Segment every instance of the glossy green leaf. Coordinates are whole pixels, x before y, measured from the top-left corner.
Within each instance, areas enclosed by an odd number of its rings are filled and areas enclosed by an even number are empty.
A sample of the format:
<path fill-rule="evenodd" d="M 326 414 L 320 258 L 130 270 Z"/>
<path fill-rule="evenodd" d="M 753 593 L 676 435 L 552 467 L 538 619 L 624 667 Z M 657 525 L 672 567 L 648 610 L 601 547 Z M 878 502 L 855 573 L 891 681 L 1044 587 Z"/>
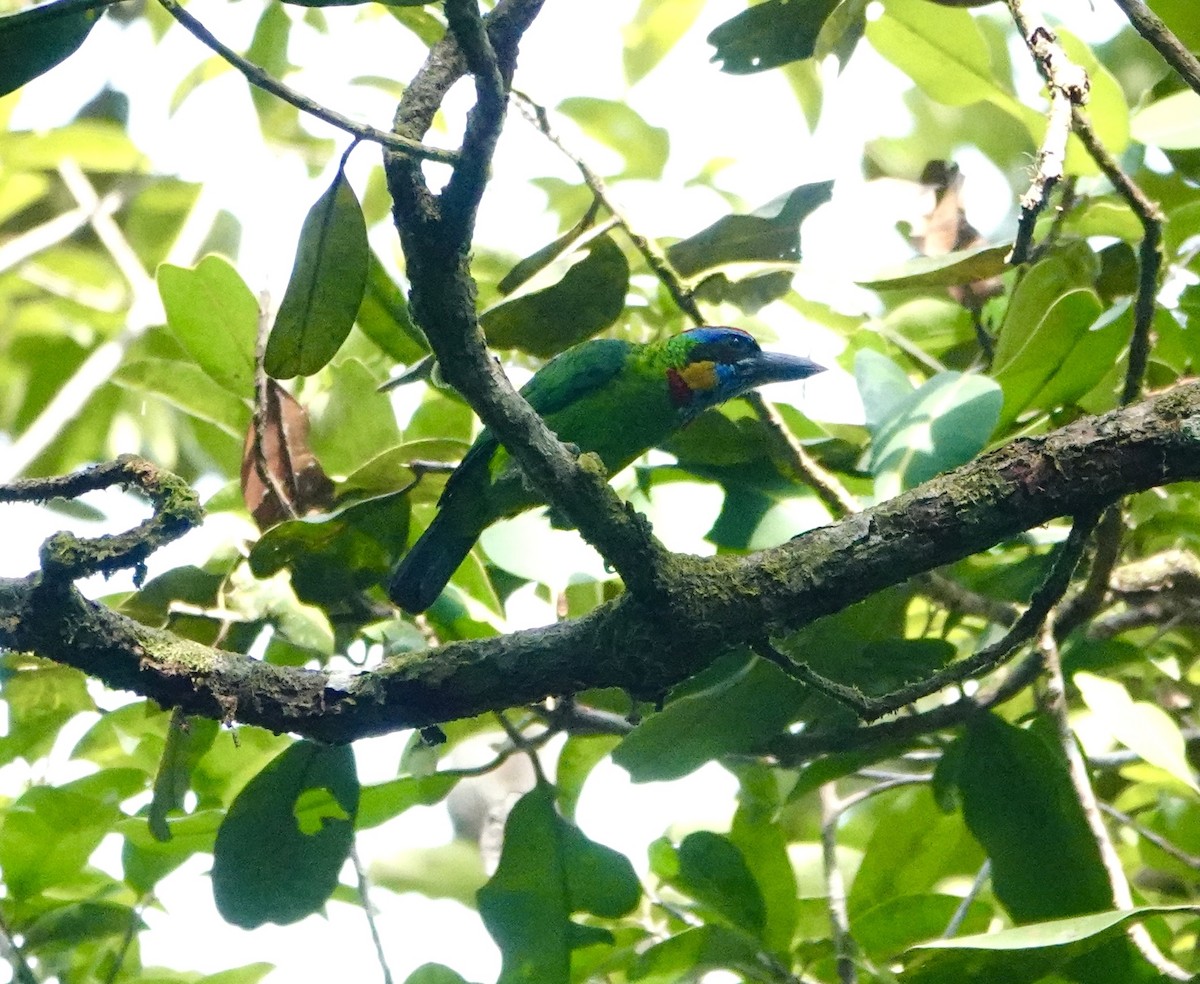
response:
<path fill-rule="evenodd" d="M 964 734 L 958 781 L 965 821 L 992 861 L 992 889 L 1016 922 L 1034 922 L 1104 910 L 1112 906 L 1111 892 L 1100 855 L 1071 784 L 1063 757 L 1039 735 L 988 714 L 972 719 Z M 1048 878 L 1046 872 L 1071 871 L 1071 878 Z"/>
<path fill-rule="evenodd" d="M 250 929 L 268 922 L 283 924 L 294 922 L 321 908 L 336 886 L 339 872 L 351 849 L 359 791 L 352 750 L 347 746 L 323 746 L 303 740 L 288 747 L 241 791 L 231 806 L 215 840 L 212 879 L 217 908 L 228 922 Z M 317 809 L 316 828 L 306 833 L 296 807 L 307 794 L 323 793 L 332 798 L 335 809 Z"/>
<path fill-rule="evenodd" d="M 1185 741 L 1179 727 L 1166 711 L 1156 705 L 1143 701 L 1134 701 L 1124 686 L 1118 681 L 1079 671 L 1072 679 L 1095 718 L 1096 725 L 1103 729 L 1127 747 L 1138 753 L 1145 761 L 1162 769 L 1195 792 L 1200 793 L 1192 768 L 1187 758 Z"/>
<path fill-rule="evenodd" d="M 168 327 L 198 366 L 219 385 L 242 399 L 251 399 L 254 389 L 254 353 L 258 319 L 258 302 L 235 269 L 224 258 L 209 254 L 192 269 L 163 263 L 157 274 L 158 285 L 167 316 Z"/>
<path fill-rule="evenodd" d="M 794 262 L 800 259 L 800 223 L 817 208 L 829 200 L 833 183 L 827 181 L 800 186 L 749 214 L 732 214 L 724 216 L 702 231 L 669 247 L 666 254 L 676 271 L 685 277 L 693 277 L 704 271 L 728 264 L 779 261 Z"/>
<path fill-rule="evenodd" d="M 616 177 L 627 179 L 660 180 L 669 152 L 669 135 L 666 129 L 650 125 L 640 114 L 625 102 L 587 97 L 569 97 L 558 104 L 558 111 L 571 119 L 592 139 L 613 149 L 624 158 L 624 168 Z"/>
<path fill-rule="evenodd" d="M 996 246 L 983 246 L 952 252 L 937 256 L 921 256 L 899 266 L 878 272 L 869 279 L 856 281 L 862 286 L 877 290 L 907 289 L 918 287 L 942 287 L 965 284 L 1002 274 L 1008 269 L 1005 261 L 1012 244 L 1003 244 Z"/>
<path fill-rule="evenodd" d="M 855 382 L 864 408 L 866 428 L 876 435 L 893 420 L 900 409 L 911 401 L 916 388 L 905 372 L 897 363 L 880 353 L 870 349 L 863 349 L 855 355 L 854 370 Z"/>
<path fill-rule="evenodd" d="M 561 258 L 528 282 L 522 290 L 484 312 L 479 319 L 491 345 L 501 348 L 516 348 L 546 358 L 589 338 L 615 323 L 624 310 L 629 278 L 629 265 L 624 253 L 610 235 L 595 237 L 580 250 Z"/>
<path fill-rule="evenodd" d="M 571 949 L 583 942 L 597 942 L 596 933 L 580 934 L 583 927 L 569 918 L 581 910 L 609 919 L 625 915 L 637 905 L 642 891 L 629 861 L 613 850 L 593 842 L 555 812 L 553 789 L 540 784 L 520 799 L 508 816 L 501 859 L 494 875 L 478 894 L 479 911 L 487 928 L 500 947 L 504 958 L 499 984 L 515 984 L 520 981 L 567 981 Z"/>
<path fill-rule="evenodd" d="M 94 6 L 70 0 L 55 1 L 19 11 L 0 18 L 0 96 L 10 93 L 59 64 L 78 49 L 97 21 L 101 11 Z"/>
<path fill-rule="evenodd" d="M 868 466 L 876 478 L 876 496 L 881 499 L 888 498 L 972 459 L 987 443 L 998 421 L 1003 400 L 1000 388 L 993 380 L 974 374 L 944 372 L 934 376 L 903 402 L 893 405 L 889 419 L 874 431 Z"/>
<path fill-rule="evenodd" d="M 267 343 L 264 367 L 273 378 L 283 379 L 316 373 L 334 357 L 348 335 L 363 300 L 370 255 L 363 215 L 357 197 L 340 168 L 331 185 L 311 208 L 303 224 L 292 273 Z"/>
<path fill-rule="evenodd" d="M 763 71 L 812 56 L 823 25 L 840 0 L 812 0 L 808 3 L 783 0 L 767 0 L 720 24 L 708 36 L 708 42 L 716 49 L 712 60 L 721 63 L 721 70 L 734 74 L 745 74 Z"/>

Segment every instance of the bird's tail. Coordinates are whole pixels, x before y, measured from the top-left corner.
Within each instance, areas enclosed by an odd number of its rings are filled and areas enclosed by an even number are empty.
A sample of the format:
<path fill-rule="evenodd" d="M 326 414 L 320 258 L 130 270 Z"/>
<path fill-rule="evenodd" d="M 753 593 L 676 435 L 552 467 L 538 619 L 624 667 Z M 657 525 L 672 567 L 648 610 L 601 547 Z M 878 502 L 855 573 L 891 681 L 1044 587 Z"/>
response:
<path fill-rule="evenodd" d="M 465 533 L 455 529 L 451 523 L 445 521 L 446 512 L 437 515 L 422 535 L 404 556 L 393 571 L 388 588 L 390 599 L 404 611 L 414 614 L 424 611 L 434 602 L 477 539 L 478 532 L 473 530 Z"/>

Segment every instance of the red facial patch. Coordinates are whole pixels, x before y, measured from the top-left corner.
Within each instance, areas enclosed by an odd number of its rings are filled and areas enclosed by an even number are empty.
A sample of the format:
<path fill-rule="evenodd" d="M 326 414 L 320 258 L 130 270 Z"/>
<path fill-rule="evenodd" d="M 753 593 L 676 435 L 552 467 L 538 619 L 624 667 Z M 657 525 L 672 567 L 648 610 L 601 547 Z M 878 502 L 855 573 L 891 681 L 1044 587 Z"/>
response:
<path fill-rule="evenodd" d="M 677 408 L 686 406 L 691 402 L 692 390 L 681 374 L 675 368 L 668 368 L 667 375 L 669 394 L 672 405 Z"/>

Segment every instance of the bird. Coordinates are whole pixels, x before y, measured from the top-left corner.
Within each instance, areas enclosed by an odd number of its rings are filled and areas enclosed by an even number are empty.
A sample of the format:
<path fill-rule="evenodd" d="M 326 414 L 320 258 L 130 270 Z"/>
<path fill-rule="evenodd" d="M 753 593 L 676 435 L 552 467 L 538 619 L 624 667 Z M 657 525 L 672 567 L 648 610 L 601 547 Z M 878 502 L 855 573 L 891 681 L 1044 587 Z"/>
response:
<path fill-rule="evenodd" d="M 826 369 L 805 357 L 763 350 L 751 334 L 735 327 L 706 325 L 645 344 L 616 339 L 591 339 L 563 351 L 539 369 L 519 392 L 565 445 L 598 455 L 610 476 L 707 410 L 764 384 L 805 379 Z M 511 517 L 545 502 L 494 435 L 484 428 L 446 482 L 434 519 L 394 568 L 387 591 L 393 603 L 410 614 L 422 613 L 435 601 L 483 531 L 496 520 Z"/>

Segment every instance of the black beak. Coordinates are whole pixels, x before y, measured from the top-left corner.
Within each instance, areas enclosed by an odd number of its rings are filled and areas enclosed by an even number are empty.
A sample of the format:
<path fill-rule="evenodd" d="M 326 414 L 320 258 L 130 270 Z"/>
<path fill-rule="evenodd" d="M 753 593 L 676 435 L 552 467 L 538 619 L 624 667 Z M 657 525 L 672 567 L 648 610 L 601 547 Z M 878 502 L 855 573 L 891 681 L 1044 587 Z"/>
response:
<path fill-rule="evenodd" d="M 751 358 L 739 362 L 739 366 L 754 387 L 777 382 L 801 380 L 823 372 L 826 368 L 806 358 L 779 352 L 761 351 Z"/>

